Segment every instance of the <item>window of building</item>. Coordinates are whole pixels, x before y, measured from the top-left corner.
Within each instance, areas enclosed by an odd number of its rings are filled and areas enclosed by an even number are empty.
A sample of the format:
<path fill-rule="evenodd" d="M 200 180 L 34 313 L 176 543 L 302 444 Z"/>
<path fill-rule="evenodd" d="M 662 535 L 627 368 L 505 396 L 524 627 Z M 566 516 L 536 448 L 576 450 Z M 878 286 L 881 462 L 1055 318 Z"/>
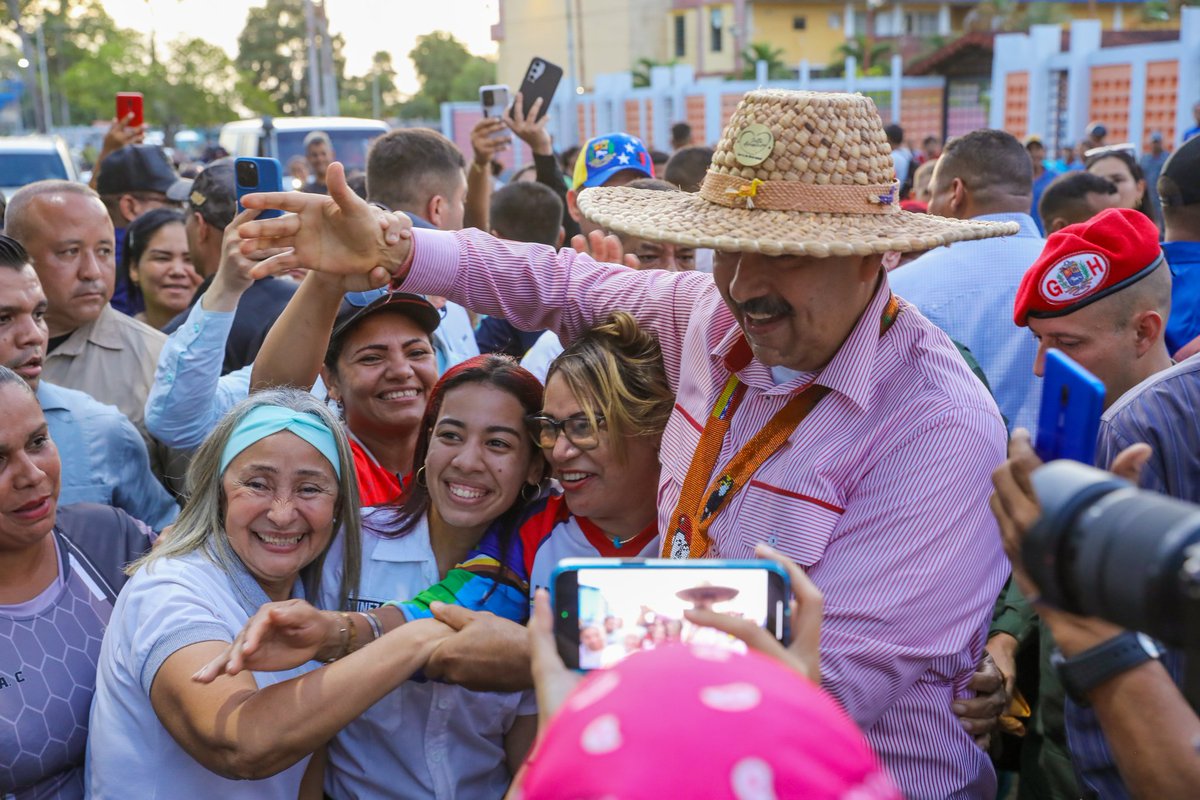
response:
<path fill-rule="evenodd" d="M 868 14 L 864 11 L 855 11 L 853 16 L 854 24 L 854 32 L 858 35 L 865 35 L 868 31 Z"/>
<path fill-rule="evenodd" d="M 828 16 L 828 27 L 832 30 L 841 30 L 842 26 L 841 16 L 839 14 L 830 12 Z"/>
<path fill-rule="evenodd" d="M 938 34 L 938 12 L 911 12 L 905 14 L 906 33 L 911 36 L 929 36 Z"/>
<path fill-rule="evenodd" d="M 794 16 L 792 23 L 793 30 L 801 31 L 806 30 L 806 18 L 803 16 Z"/>
<path fill-rule="evenodd" d="M 881 37 L 890 37 L 900 35 L 901 31 L 896 30 L 895 19 L 894 15 L 889 11 L 883 12 L 876 12 L 873 17 L 874 23 L 874 35 Z M 867 29 L 864 24 L 863 31 Z"/>
<path fill-rule="evenodd" d="M 710 50 L 715 53 L 723 50 L 723 18 L 722 9 L 718 7 L 711 8 L 710 19 Z"/>
<path fill-rule="evenodd" d="M 686 17 L 682 14 L 674 15 L 673 38 L 674 57 L 678 58 L 682 58 L 686 56 Z"/>

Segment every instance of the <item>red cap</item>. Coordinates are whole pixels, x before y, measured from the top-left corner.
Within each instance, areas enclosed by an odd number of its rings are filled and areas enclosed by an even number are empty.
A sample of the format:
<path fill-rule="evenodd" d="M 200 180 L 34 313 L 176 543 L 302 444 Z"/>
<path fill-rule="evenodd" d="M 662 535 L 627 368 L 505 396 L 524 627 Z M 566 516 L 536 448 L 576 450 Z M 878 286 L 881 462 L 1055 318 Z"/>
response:
<path fill-rule="evenodd" d="M 1026 326 L 1028 317 L 1054 317 L 1066 315 L 1132 284 L 1153 272 L 1163 261 L 1158 229 L 1144 214 L 1133 209 L 1106 209 L 1086 222 L 1068 226 L 1050 235 L 1040 256 L 1025 274 L 1017 292 L 1013 320 L 1019 326 Z"/>

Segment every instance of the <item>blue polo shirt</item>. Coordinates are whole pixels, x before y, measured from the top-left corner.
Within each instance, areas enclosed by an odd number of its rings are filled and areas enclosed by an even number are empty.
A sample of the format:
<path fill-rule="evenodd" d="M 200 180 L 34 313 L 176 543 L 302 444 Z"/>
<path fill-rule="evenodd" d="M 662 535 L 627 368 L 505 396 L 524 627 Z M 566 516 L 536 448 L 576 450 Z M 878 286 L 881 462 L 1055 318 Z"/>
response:
<path fill-rule="evenodd" d="M 1200 242 L 1172 242 L 1161 245 L 1172 275 L 1171 308 L 1165 334 L 1168 351 L 1173 354 L 1200 335 Z"/>

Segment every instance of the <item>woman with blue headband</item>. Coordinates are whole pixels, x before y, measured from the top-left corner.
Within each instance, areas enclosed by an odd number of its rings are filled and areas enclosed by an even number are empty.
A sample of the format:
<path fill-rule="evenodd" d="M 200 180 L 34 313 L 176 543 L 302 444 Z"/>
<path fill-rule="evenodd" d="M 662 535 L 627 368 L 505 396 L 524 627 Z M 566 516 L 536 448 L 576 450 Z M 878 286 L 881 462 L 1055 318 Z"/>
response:
<path fill-rule="evenodd" d="M 305 391 L 275 390 L 255 394 L 234 408 L 199 449 L 189 471 L 189 500 L 167 540 L 128 568 L 132 576 L 119 597 L 101 648 L 86 765 L 87 797 L 297 798 L 312 756 L 335 733 L 423 666 L 434 646 L 451 633 L 447 627 L 431 619 L 395 630 L 366 652 L 355 652 L 355 629 L 345 614 L 341 648 L 347 657 L 314 675 L 315 662 L 281 673 L 245 673 L 201 685 L 191 676 L 230 643 L 262 603 L 320 597 L 322 566 L 333 545 L 342 568 L 336 595 L 344 599 L 358 582 L 361 544 L 353 460 L 342 427 L 326 408 Z M 319 782 L 319 764 L 310 770 Z"/>

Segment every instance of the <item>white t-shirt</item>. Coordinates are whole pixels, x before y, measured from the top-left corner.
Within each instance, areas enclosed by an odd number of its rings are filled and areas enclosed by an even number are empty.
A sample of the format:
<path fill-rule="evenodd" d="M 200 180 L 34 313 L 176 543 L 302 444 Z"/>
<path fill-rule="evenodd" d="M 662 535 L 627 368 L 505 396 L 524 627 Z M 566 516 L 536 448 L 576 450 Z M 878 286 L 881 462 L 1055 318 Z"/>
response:
<path fill-rule="evenodd" d="M 136 572 L 119 595 L 101 647 L 86 759 L 86 797 L 98 799 L 169 798 L 240 800 L 295 800 L 309 757 L 273 777 L 250 781 L 228 780 L 208 770 L 183 749 L 160 722 L 150 701 L 150 690 L 159 668 L 172 654 L 189 645 L 206 641 L 232 642 L 252 614 L 269 599 L 256 581 L 239 563 L 237 574 L 227 574 L 199 550 L 183 557 L 158 560 Z M 293 671 L 251 673 L 260 688 L 293 678 L 321 665 L 311 662 Z M 298 581 L 291 596 L 304 597 Z"/>
<path fill-rule="evenodd" d="M 557 335 L 550 331 L 546 331 L 536 341 L 521 360 L 521 365 L 537 377 L 544 384 L 550 366 L 554 359 L 563 352 L 564 348 Z"/>
<path fill-rule="evenodd" d="M 433 337 L 439 357 L 439 371 L 443 372 L 447 369 L 472 357 L 480 354 L 469 314 L 463 306 L 447 300 L 442 310 L 442 321 L 433 333 Z"/>
<path fill-rule="evenodd" d="M 503 740 L 518 716 L 537 714 L 533 692 L 476 692 L 449 684 L 413 679 L 392 691 L 339 733 L 329 745 L 325 789 L 331 797 L 479 798 L 504 796 L 510 780 Z M 362 575 L 359 590 L 351 593 L 347 611 L 365 611 L 389 601 L 410 599 L 440 580 L 425 521 L 398 538 L 384 538 L 394 530 L 394 512 L 388 509 L 363 509 Z M 326 559 L 323 578 L 323 607 L 336 608 L 342 569 L 341 548 L 334 545 Z"/>

